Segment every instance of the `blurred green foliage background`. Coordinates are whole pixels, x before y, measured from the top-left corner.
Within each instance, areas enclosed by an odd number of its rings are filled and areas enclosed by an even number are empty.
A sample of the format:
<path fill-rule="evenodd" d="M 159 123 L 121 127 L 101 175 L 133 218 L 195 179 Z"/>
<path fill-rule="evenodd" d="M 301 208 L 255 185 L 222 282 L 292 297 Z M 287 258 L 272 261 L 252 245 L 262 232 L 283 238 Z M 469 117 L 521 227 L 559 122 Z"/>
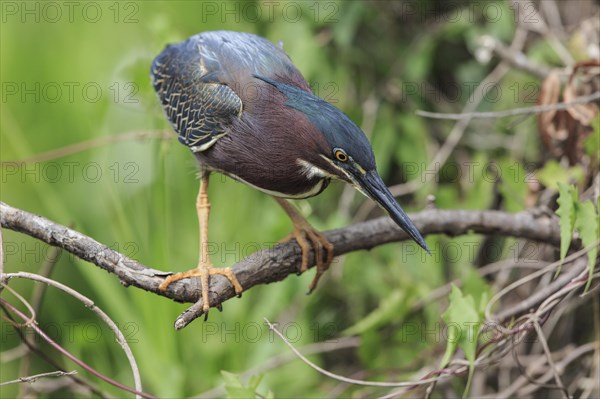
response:
<path fill-rule="evenodd" d="M 1 49 L 1 117 L 2 201 L 72 227 L 152 268 L 182 271 L 196 265 L 198 235 L 194 203 L 198 186 L 195 163 L 188 150 L 174 139 L 157 139 L 159 132 L 170 130 L 150 84 L 149 63 L 165 46 L 202 31 L 224 29 L 252 32 L 280 42 L 317 93 L 349 114 L 371 138 L 381 175 L 390 186 L 421 178 L 450 131 L 454 122 L 425 120 L 413 112 L 418 109 L 460 112 L 475 87 L 498 62 L 480 63 L 474 57 L 480 35 L 488 34 L 509 45 L 516 26 L 509 3 L 491 2 L 500 16 L 492 18 L 481 11 L 486 2 L 472 8 L 460 1 L 443 11 L 438 2 L 297 1 L 289 2 L 140 1 L 54 2 L 2 2 Z M 477 295 L 489 288 L 477 275 L 468 248 L 482 237 L 426 237 L 434 255 L 428 258 L 410 243 L 392 244 L 337 259 L 315 293 L 304 295 L 314 272 L 267 286 L 259 286 L 224 304 L 224 313 L 212 311 L 208 322 L 197 321 L 175 333 L 172 320 L 187 306 L 120 284 L 116 277 L 63 252 L 55 259 L 47 246 L 25 236 L 4 229 L 5 270 L 37 272 L 44 263 L 57 261 L 51 276 L 88 296 L 121 326 L 140 365 L 145 391 L 164 398 L 196 395 L 223 384 L 222 370 L 234 373 L 257 370 L 271 358 L 290 351 L 267 330 L 263 317 L 276 323 L 296 346 L 326 341 L 339 342 L 349 335 L 360 336 L 359 347 L 311 357 L 315 362 L 346 376 L 363 369 L 362 378 L 384 378 L 386 369 L 398 377 L 413 372 L 444 353 L 439 318 L 447 303 L 438 300 L 414 312 L 413 306 L 435 288 L 459 276 L 471 282 L 464 289 Z M 539 160 L 540 153 L 534 118 L 518 120 L 483 120 L 472 123 L 447 163 L 437 167 L 441 176 L 398 199 L 408 212 L 423 209 L 428 194 L 434 194 L 439 208 L 488 209 L 499 194 L 506 210 L 524 210 L 527 190 L 524 178 L 490 179 L 484 168 L 492 159 L 505 175 L 524 173 Z M 292 224 L 269 196 L 217 175 L 211 181 L 210 197 L 213 204 L 209 237 L 220 251 L 212 257 L 216 265 L 229 266 L 259 248 L 268 246 L 289 233 Z M 110 331 L 80 303 L 50 288 L 38 314 L 40 326 L 72 353 L 110 377 L 132 386 L 131 372 Z M 265 371 L 258 392 L 271 391 L 277 397 L 322 397 L 337 386 L 297 360 Z M 338 182 L 316 198 L 296 202 L 318 229 L 338 228 L 350 224 L 366 199 Z M 486 95 L 478 110 L 495 110 L 534 105 L 540 82 L 515 69 L 499 84 L 497 98 Z M 20 165 L 14 162 L 87 140 L 112 138 L 134 132 L 146 132 L 149 137 L 96 145 L 69 155 Z M 551 65 L 559 59 L 542 42 L 531 46 L 529 54 L 538 62 Z M 1 350 L 17 347 L 19 339 L 10 326 L 2 320 Z M 20 361 L 2 362 L 1 381 L 18 378 Z M 12 280 L 11 286 L 28 298 L 34 284 Z M 33 355 L 30 375 L 52 369 Z M 14 397 L 25 388 L 14 385 L 0 388 L 1 397 Z M 94 380 L 102 390 L 118 397 L 127 395 L 115 388 Z M 48 349 L 67 369 L 83 371 Z M 472 177 L 455 167 L 473 162 Z M 509 239 L 496 258 L 514 250 Z M 409 328 L 436 331 L 423 337 Z M 49 396 L 60 397 L 68 393 L 60 389 Z M 382 215 L 374 209 L 368 217 Z"/>

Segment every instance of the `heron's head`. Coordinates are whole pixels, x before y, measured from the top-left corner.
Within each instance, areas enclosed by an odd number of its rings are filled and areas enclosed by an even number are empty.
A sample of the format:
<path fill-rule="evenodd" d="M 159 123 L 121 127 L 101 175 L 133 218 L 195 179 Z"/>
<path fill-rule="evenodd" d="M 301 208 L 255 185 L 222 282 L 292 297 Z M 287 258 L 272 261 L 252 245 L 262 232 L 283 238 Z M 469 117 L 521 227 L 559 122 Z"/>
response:
<path fill-rule="evenodd" d="M 292 85 L 257 76 L 260 79 L 273 86 L 287 97 L 285 106 L 292 108 L 304 114 L 314 126 L 313 133 L 322 135 L 328 145 L 317 154 L 312 153 L 313 150 L 308 147 L 304 150 L 309 153 L 299 156 L 298 161 L 300 165 L 326 177 L 336 178 L 350 183 L 359 191 L 373 200 L 386 211 L 395 222 L 417 243 L 429 253 L 430 252 L 421 234 L 395 199 L 377 172 L 375 160 L 372 148 L 364 132 L 345 114 L 334 106 L 309 92 L 300 89 Z M 302 154 L 303 149 L 298 149 L 298 153 Z"/>

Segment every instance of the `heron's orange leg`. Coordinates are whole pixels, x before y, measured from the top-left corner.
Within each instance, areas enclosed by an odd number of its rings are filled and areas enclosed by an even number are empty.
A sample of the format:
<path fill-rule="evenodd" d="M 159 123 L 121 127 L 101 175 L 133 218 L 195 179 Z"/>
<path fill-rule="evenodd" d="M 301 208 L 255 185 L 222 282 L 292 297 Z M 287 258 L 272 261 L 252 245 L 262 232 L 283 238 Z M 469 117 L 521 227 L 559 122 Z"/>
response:
<path fill-rule="evenodd" d="M 285 199 L 274 197 L 293 222 L 294 229 L 289 238 L 286 238 L 284 241 L 295 238 L 302 251 L 302 261 L 300 269 L 301 274 L 308 269 L 309 263 L 309 256 L 311 249 L 311 244 L 315 254 L 316 273 L 309 287 L 308 293 L 311 293 L 316 287 L 320 278 L 332 262 L 334 253 L 334 247 L 321 233 L 314 229 L 295 207 L 294 207 Z"/>
<path fill-rule="evenodd" d="M 209 276 L 217 274 L 225 276 L 233 286 L 236 294 L 240 297 L 243 289 L 235 275 L 230 268 L 214 268 L 208 254 L 208 223 L 210 211 L 210 203 L 208 197 L 208 188 L 209 174 L 204 172 L 201 178 L 199 191 L 196 204 L 200 234 L 200 252 L 198 264 L 196 268 L 185 272 L 180 272 L 169 276 L 160 284 L 159 289 L 163 291 L 167 289 L 169 285 L 177 281 L 187 278 L 196 277 L 200 276 L 203 306 L 203 311 L 206 319 L 210 308 L 209 297 Z"/>

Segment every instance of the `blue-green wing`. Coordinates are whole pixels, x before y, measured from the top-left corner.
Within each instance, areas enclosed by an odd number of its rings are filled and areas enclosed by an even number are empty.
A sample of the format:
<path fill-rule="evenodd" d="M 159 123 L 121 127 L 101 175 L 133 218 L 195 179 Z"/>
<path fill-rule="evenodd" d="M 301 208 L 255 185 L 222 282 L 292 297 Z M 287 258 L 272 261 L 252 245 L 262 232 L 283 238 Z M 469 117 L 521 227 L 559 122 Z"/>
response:
<path fill-rule="evenodd" d="M 155 58 L 151 69 L 154 88 L 157 92 L 167 117 L 178 134 L 180 142 L 188 146 L 195 152 L 207 149 L 221 137 L 228 133 L 228 127 L 233 118 L 240 117 L 244 109 L 244 95 L 262 82 L 255 79 L 256 75 L 283 79 L 300 83 L 303 90 L 310 90 L 307 83 L 282 49 L 263 38 L 251 34 L 236 32 L 216 31 L 202 33 L 176 44 L 167 46 L 160 55 Z"/>

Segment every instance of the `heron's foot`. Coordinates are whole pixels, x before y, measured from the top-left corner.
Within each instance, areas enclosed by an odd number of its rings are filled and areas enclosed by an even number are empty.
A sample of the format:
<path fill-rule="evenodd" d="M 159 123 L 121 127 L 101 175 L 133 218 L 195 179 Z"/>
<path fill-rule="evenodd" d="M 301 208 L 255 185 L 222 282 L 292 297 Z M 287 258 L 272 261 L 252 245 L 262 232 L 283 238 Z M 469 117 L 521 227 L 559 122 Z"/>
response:
<path fill-rule="evenodd" d="M 210 307 L 209 298 L 209 276 L 218 274 L 226 277 L 232 285 L 237 296 L 241 297 L 243 289 L 237 278 L 231 269 L 232 268 L 215 268 L 208 264 L 200 263 L 197 268 L 185 272 L 181 272 L 170 275 L 160 284 L 159 289 L 164 292 L 171 284 L 177 281 L 188 278 L 199 277 L 201 282 L 201 288 L 203 311 L 206 321 Z"/>
<path fill-rule="evenodd" d="M 296 240 L 302 251 L 302 260 L 299 273 L 305 272 L 309 266 L 309 256 L 312 248 L 315 254 L 316 272 L 315 276 L 309 286 L 308 294 L 310 294 L 316 287 L 321 277 L 328 268 L 332 262 L 334 254 L 334 246 L 321 233 L 315 230 L 306 220 L 299 221 L 295 221 L 294 230 L 286 240 L 287 241 L 293 238 Z"/>

